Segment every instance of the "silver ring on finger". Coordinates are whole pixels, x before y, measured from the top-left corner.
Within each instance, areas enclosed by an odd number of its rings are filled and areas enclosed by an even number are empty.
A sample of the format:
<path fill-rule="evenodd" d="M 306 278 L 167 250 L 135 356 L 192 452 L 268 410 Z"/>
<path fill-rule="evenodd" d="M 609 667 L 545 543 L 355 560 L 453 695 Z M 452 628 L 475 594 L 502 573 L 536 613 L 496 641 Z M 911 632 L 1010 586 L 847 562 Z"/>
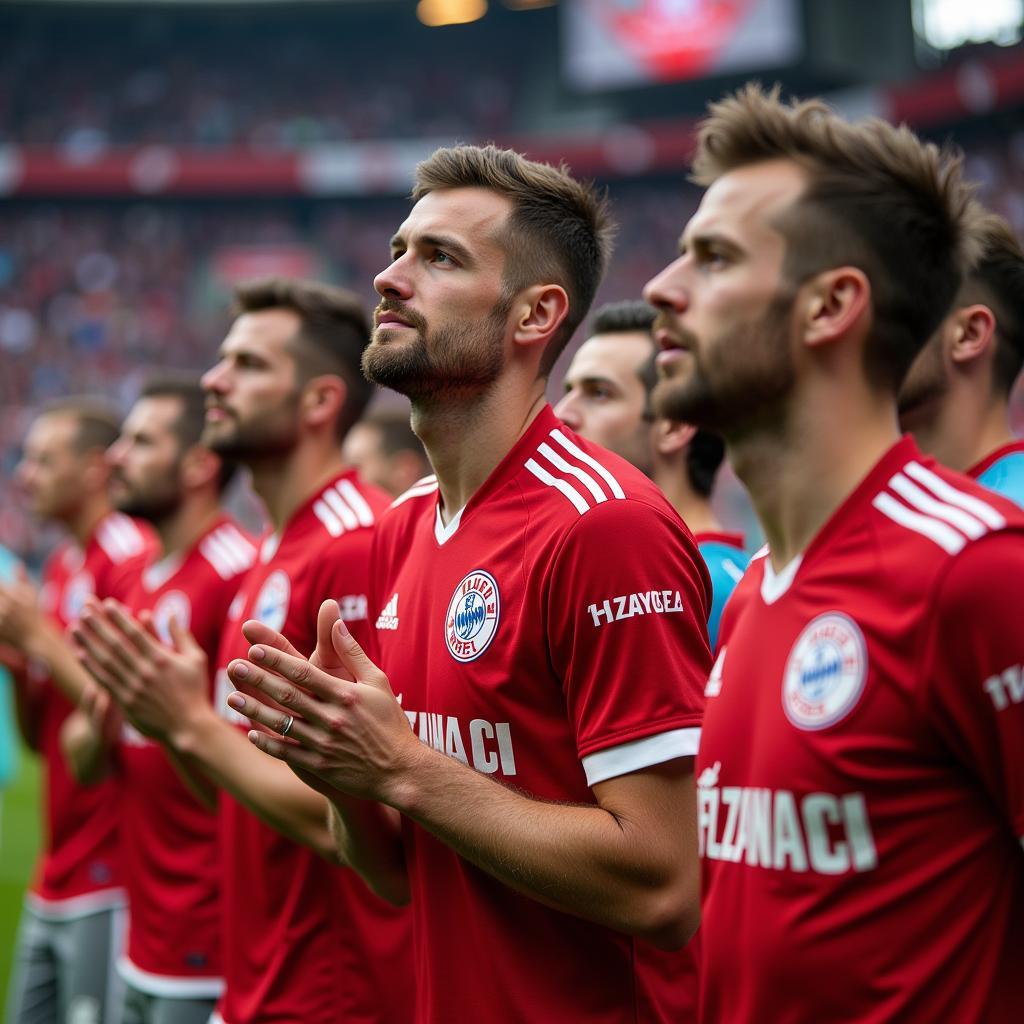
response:
<path fill-rule="evenodd" d="M 294 722 L 294 716 L 288 714 L 287 720 L 284 725 L 283 729 L 281 729 L 280 734 L 283 737 L 287 736 Z"/>

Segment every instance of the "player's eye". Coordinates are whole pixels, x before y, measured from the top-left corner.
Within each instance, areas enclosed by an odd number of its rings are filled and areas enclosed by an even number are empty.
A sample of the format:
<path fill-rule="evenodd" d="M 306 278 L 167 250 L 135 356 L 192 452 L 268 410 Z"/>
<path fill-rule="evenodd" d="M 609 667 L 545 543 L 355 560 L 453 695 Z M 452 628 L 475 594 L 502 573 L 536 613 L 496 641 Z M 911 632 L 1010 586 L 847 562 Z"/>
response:
<path fill-rule="evenodd" d="M 456 261 L 448 254 L 442 250 L 435 250 L 432 257 L 432 262 L 444 265 L 456 265 Z"/>

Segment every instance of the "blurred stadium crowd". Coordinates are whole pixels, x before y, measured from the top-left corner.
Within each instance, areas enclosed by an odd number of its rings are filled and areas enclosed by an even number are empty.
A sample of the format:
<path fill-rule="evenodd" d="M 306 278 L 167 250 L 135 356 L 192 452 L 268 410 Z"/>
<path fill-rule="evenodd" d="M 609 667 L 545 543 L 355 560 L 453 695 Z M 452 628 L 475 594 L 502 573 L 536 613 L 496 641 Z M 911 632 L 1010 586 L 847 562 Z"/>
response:
<path fill-rule="evenodd" d="M 386 262 L 387 240 L 405 204 L 399 200 L 346 204 L 275 203 L 241 204 L 134 203 L 78 206 L 48 204 L 9 206 L 0 215 L 0 345 L 5 371 L 0 377 L 0 472 L 10 477 L 33 405 L 69 393 L 103 393 L 126 404 L 131 401 L 147 369 L 170 361 L 179 366 L 202 368 L 209 363 L 227 323 L 231 262 L 217 257 L 241 251 L 299 252 L 309 268 L 358 291 L 370 302 L 373 278 Z M 676 183 L 638 183 L 616 187 L 614 194 L 620 227 L 613 270 L 604 283 L 600 300 L 635 296 L 676 245 L 676 227 L 693 201 L 688 190 Z M 0 497 L 0 542 L 29 555 L 37 563 L 49 540 L 25 515 L 16 494 Z"/>
<path fill-rule="evenodd" d="M 207 365 L 227 323 L 226 301 L 232 284 L 231 254 L 296 252 L 309 270 L 353 288 L 371 300 L 373 278 L 384 263 L 387 239 L 404 204 L 398 199 L 354 202 L 287 201 L 209 204 L 179 201 L 72 204 L 9 204 L 0 214 L 0 345 L 5 371 L 0 378 L 0 471 L 11 474 L 32 406 L 61 394 L 99 392 L 129 403 L 147 369 L 172 357 L 175 365 L 201 367 Z M 697 193 L 677 180 L 618 182 L 611 189 L 620 230 L 612 265 L 597 302 L 636 296 L 676 244 L 676 228 L 692 208 Z M 1024 232 L 1024 131 L 1019 135 L 976 143 L 968 153 L 968 174 L 980 184 L 985 203 L 1008 219 L 1018 233 Z M 26 518 L 15 496 L 0 497 L 0 541 L 39 561 L 49 540 Z"/>

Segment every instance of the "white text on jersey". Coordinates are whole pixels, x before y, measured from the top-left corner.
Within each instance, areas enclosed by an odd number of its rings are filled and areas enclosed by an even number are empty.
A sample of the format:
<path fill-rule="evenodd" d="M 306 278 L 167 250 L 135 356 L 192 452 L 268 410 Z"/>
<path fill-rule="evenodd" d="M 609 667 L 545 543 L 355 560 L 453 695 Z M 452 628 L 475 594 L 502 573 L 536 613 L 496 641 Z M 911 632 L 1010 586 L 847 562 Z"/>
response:
<path fill-rule="evenodd" d="M 485 774 L 493 774 L 500 771 L 504 777 L 515 776 L 517 772 L 509 722 L 492 723 L 482 719 L 472 719 L 466 727 L 457 717 L 440 714 L 405 710 L 411 727 L 423 743 L 464 763 Z"/>
<path fill-rule="evenodd" d="M 654 614 L 680 613 L 684 610 L 680 591 L 662 590 L 633 593 L 606 599 L 600 604 L 590 604 L 587 609 L 591 615 L 595 627 L 639 615 Z"/>
<path fill-rule="evenodd" d="M 835 875 L 873 870 L 877 865 L 877 855 L 864 797 L 861 793 L 842 794 L 812 793 L 800 797 L 788 790 L 717 785 L 718 764 L 704 771 L 698 781 L 698 812 L 699 850 L 702 857 L 769 869 Z"/>
<path fill-rule="evenodd" d="M 1024 666 L 1015 665 L 1006 669 L 1000 674 L 991 676 L 984 684 L 984 688 L 990 696 L 997 711 L 1003 711 L 1012 704 L 1020 704 L 1024 699 Z"/>

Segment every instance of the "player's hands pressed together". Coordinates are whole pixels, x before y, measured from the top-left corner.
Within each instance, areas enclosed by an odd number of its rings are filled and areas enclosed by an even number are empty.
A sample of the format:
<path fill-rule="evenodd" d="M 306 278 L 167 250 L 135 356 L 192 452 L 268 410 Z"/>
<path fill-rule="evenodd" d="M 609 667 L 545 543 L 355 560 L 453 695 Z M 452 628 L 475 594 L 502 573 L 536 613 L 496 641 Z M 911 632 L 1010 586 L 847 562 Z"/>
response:
<path fill-rule="evenodd" d="M 228 667 L 229 677 L 237 685 L 260 690 L 276 705 L 272 706 L 244 693 L 232 693 L 227 700 L 231 707 L 273 732 L 253 731 L 248 735 L 256 747 L 287 763 L 303 777 L 316 776 L 331 787 L 351 796 L 394 804 L 398 788 L 427 748 L 415 737 L 384 673 L 371 662 L 342 622 L 336 601 L 325 601 L 319 610 L 317 649 L 307 662 L 285 638 L 253 619 L 242 626 L 245 637 L 253 643 L 248 661 L 237 660 Z M 281 736 L 290 717 L 294 719 L 285 736 Z"/>
<path fill-rule="evenodd" d="M 92 676 L 119 705 L 130 723 L 142 734 L 159 739 L 169 738 L 176 729 L 184 728 L 197 709 L 211 710 L 207 690 L 207 660 L 205 654 L 188 631 L 172 618 L 170 628 L 173 647 L 166 644 L 157 636 L 151 617 L 137 620 L 118 602 L 112 599 L 101 602 L 90 599 L 72 632 L 83 664 Z"/>

